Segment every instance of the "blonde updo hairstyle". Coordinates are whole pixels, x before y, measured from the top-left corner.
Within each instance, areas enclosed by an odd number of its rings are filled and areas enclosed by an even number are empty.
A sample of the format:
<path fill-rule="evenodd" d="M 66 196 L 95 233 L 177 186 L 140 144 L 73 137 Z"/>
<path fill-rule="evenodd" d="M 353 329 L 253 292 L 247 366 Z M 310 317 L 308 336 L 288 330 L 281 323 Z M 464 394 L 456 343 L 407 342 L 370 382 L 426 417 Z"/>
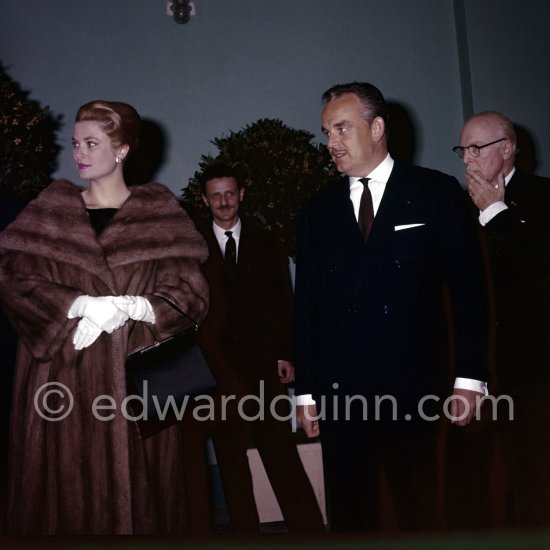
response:
<path fill-rule="evenodd" d="M 129 149 L 129 154 L 135 151 L 139 143 L 139 139 L 141 120 L 139 115 L 135 109 L 127 103 L 95 100 L 80 107 L 76 115 L 76 122 L 87 121 L 95 121 L 110 138 L 114 147 L 124 145 L 128 145 Z"/>

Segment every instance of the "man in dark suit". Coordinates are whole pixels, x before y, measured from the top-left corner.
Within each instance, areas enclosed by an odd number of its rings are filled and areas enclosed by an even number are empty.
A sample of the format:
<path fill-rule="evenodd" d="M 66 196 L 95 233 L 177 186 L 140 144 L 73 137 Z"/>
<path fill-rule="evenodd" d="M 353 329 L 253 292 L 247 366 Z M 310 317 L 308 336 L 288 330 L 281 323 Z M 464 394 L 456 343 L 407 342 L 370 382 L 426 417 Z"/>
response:
<path fill-rule="evenodd" d="M 512 522 L 516 527 L 550 526 L 550 430 L 548 422 L 550 415 L 550 305 L 549 298 L 550 276 L 550 179 L 522 173 L 514 167 L 516 156 L 516 134 L 512 122 L 501 113 L 490 111 L 474 115 L 465 124 L 461 132 L 460 143 L 454 150 L 464 163 L 466 180 L 471 199 L 479 211 L 479 218 L 488 253 L 494 297 L 495 345 L 495 362 L 499 393 L 512 396 L 514 421 L 501 423 L 505 442 L 505 454 L 511 469 Z"/>
<path fill-rule="evenodd" d="M 219 385 L 219 397 L 236 395 L 237 399 L 229 405 L 228 418 L 208 425 L 206 434 L 212 437 L 233 530 L 239 533 L 258 532 L 258 518 L 254 503 L 251 479 L 246 456 L 247 449 L 253 446 L 257 448 L 278 501 L 288 530 L 292 533 L 324 533 L 322 517 L 312 488 L 300 459 L 291 429 L 289 401 L 285 385 L 294 380 L 294 370 L 290 360 L 292 356 L 292 291 L 289 274 L 288 263 L 280 242 L 273 236 L 239 217 L 239 209 L 245 193 L 239 172 L 232 167 L 217 164 L 206 169 L 202 176 L 203 201 L 212 213 L 213 221 L 205 225 L 197 223 L 209 246 L 210 256 L 202 268 L 211 290 L 210 310 L 200 329 L 200 341 Z M 240 410 L 235 410 L 235 402 L 248 396 L 261 396 L 262 402 L 258 407 L 252 399 Z M 274 399 L 278 406 L 274 407 L 275 415 L 270 410 Z"/>
<path fill-rule="evenodd" d="M 476 234 L 464 194 L 455 178 L 433 170 L 400 164 L 392 159 L 387 148 L 387 107 L 381 92 L 368 82 L 337 85 L 323 94 L 322 126 L 334 164 L 346 176 L 311 198 L 304 206 L 299 219 L 295 300 L 295 354 L 298 418 L 309 437 L 321 436 L 330 508 L 330 528 L 338 532 L 380 529 L 379 472 L 383 471 L 400 529 L 429 529 L 438 526 L 436 408 L 454 387 L 451 397 L 442 409 L 459 426 L 469 424 L 485 392 L 486 327 L 482 262 Z M 447 324 L 445 320 L 444 290 L 446 286 L 451 303 L 456 377 L 453 385 L 448 380 Z"/>

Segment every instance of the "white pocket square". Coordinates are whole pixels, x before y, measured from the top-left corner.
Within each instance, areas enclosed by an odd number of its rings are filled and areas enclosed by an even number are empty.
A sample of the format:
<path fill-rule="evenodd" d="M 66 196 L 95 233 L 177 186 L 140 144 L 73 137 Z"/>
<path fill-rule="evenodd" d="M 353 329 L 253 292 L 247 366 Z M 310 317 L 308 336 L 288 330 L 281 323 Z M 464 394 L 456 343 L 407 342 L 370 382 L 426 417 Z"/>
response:
<path fill-rule="evenodd" d="M 400 225 L 394 226 L 394 230 L 397 231 L 413 228 L 418 227 L 424 226 L 426 224 L 424 223 L 416 223 L 414 224 L 410 224 Z"/>

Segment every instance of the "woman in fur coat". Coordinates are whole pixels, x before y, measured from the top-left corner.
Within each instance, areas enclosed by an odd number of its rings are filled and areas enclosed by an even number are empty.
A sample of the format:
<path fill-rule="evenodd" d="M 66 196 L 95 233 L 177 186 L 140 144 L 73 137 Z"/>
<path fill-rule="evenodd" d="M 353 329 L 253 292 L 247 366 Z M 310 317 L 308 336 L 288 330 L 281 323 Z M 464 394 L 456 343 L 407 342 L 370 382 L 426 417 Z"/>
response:
<path fill-rule="evenodd" d="M 77 113 L 73 139 L 74 159 L 81 178 L 91 182 L 86 188 L 61 179 L 49 185 L 0 236 L 0 300 L 20 336 L 11 415 L 7 530 L 13 534 L 107 534 L 184 533 L 186 525 L 185 497 L 182 476 L 182 434 L 178 424 L 144 440 L 139 439 L 136 423 L 127 419 L 125 364 L 127 354 L 183 329 L 192 324 L 172 304 L 196 321 L 202 321 L 208 309 L 208 288 L 199 266 L 207 257 L 207 246 L 170 191 L 158 183 L 127 188 L 123 175 L 123 160 L 137 145 L 140 121 L 136 110 L 124 103 L 97 101 L 82 106 Z"/>

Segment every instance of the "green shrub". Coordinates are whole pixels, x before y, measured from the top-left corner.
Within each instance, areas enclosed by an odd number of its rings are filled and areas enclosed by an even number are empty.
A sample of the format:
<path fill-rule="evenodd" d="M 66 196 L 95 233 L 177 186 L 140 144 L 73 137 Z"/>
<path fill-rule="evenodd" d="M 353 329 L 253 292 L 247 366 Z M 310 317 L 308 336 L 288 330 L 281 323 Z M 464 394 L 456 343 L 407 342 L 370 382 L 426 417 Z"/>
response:
<path fill-rule="evenodd" d="M 55 171 L 59 147 L 56 143 L 56 133 L 60 124 L 60 117 L 54 118 L 47 107 L 41 108 L 38 102 L 28 99 L 28 92 L 22 91 L 18 83 L 12 80 L 0 62 L 0 190 L 26 201 L 32 199 L 51 182 L 51 174 Z"/>
<path fill-rule="evenodd" d="M 245 197 L 241 214 L 245 217 L 251 217 L 268 231 L 275 231 L 280 235 L 289 256 L 294 257 L 295 251 L 295 229 L 298 210 L 307 198 L 323 187 L 337 174 L 325 144 L 312 144 L 313 134 L 306 131 L 290 128 L 277 119 L 261 119 L 236 132 L 231 131 L 228 137 L 215 138 L 212 142 L 220 150 L 217 156 L 203 155 L 199 164 L 200 168 L 189 181 L 188 187 L 183 189 L 183 200 L 195 208 L 199 215 L 208 215 L 208 210 L 202 202 L 199 180 L 202 173 L 211 164 L 220 162 L 233 166 L 238 166 L 245 174 Z"/>

